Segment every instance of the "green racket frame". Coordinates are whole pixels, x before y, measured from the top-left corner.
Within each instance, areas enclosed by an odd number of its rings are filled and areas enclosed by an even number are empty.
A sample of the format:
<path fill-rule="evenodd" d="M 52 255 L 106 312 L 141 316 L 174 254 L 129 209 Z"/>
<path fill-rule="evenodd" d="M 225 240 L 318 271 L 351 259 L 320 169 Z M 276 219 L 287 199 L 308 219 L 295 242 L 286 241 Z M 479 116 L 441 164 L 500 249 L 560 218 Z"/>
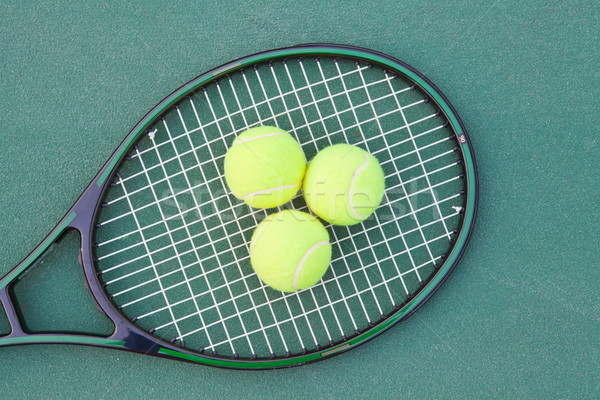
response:
<path fill-rule="evenodd" d="M 350 350 L 383 332 L 398 322 L 408 317 L 427 301 L 446 279 L 456 266 L 464 251 L 471 235 L 476 216 L 478 201 L 478 179 L 475 159 L 471 145 L 462 122 L 445 96 L 426 78 L 408 65 L 383 53 L 351 46 L 327 44 L 310 44 L 268 51 L 242 58 L 213 69 L 184 85 L 165 98 L 142 119 L 127 136 L 77 201 L 53 230 L 28 256 L 0 281 L 0 299 L 12 329 L 8 335 L 0 338 L 0 347 L 21 344 L 41 344 L 50 343 L 91 345 L 132 351 L 222 367 L 255 369 L 274 368 L 298 365 L 316 361 Z M 311 56 L 328 56 L 347 57 L 378 65 L 385 69 L 401 75 L 419 87 L 442 111 L 460 146 L 465 171 L 466 197 L 461 229 L 443 263 L 431 279 L 405 305 L 373 327 L 329 348 L 311 353 L 271 359 L 245 360 L 215 356 L 189 351 L 149 334 L 128 320 L 111 302 L 96 274 L 92 252 L 94 223 L 104 193 L 119 164 L 141 135 L 171 107 L 183 98 L 207 83 L 225 76 L 233 71 L 270 60 Z M 42 333 L 27 333 L 20 322 L 9 291 L 10 286 L 29 267 L 68 229 L 76 229 L 81 235 L 82 241 L 79 259 L 83 268 L 86 284 L 99 309 L 115 323 L 115 331 L 108 337 L 72 334 Z"/>

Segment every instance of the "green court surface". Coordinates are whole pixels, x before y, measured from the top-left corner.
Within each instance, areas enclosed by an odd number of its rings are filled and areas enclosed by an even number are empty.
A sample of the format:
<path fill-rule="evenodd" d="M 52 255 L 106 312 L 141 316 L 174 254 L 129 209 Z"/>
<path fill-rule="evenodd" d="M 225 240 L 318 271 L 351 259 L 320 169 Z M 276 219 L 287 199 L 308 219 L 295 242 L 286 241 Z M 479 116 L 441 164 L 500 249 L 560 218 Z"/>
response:
<path fill-rule="evenodd" d="M 135 124 L 169 93 L 198 75 L 221 64 L 252 53 L 302 43 L 339 43 L 371 48 L 405 61 L 433 81 L 451 101 L 466 126 L 477 158 L 480 188 L 478 220 L 468 248 L 455 271 L 430 301 L 407 320 L 352 351 L 306 366 L 269 371 L 228 370 L 106 349 L 63 345 L 37 345 L 0 348 L 0 398 L 366 398 L 600 398 L 600 265 L 598 261 L 600 146 L 598 135 L 600 104 L 600 9 L 595 1 L 549 2 L 415 2 L 379 1 L 367 5 L 364 1 L 207 3 L 126 3 L 5 2 L 0 32 L 0 107 L 2 114 L 0 188 L 0 275 L 6 274 L 50 232 Z M 70 232 L 14 288 L 27 329 L 34 331 L 72 330 L 100 334 L 110 334 L 111 324 L 97 312 L 84 286 L 77 258 L 80 237 Z M 241 247 L 257 221 L 238 219 L 242 235 L 232 237 Z M 0 335 L 9 331 L 5 316 L 0 312 Z M 371 141 L 372 152 L 383 146 L 380 140 Z M 186 151 L 188 144 L 180 143 L 173 151 Z M 217 143 L 222 132 L 209 132 Z M 123 232 L 134 222 L 123 219 Z M 309 158 L 317 149 L 304 146 Z M 107 210 L 99 221 L 114 218 Z M 317 147 L 321 145 L 312 137 L 305 138 Z M 383 239 L 364 237 L 365 243 Z"/>

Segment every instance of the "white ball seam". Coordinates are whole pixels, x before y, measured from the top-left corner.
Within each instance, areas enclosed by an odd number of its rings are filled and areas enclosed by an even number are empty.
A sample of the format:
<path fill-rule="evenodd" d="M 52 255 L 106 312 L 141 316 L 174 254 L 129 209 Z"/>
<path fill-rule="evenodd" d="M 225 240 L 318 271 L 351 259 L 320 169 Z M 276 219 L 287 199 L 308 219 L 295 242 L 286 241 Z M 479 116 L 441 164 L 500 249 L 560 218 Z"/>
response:
<path fill-rule="evenodd" d="M 369 159 L 368 154 L 365 154 L 365 162 L 356 169 L 352 177 L 351 183 L 349 191 L 349 204 L 352 212 L 356 217 L 357 219 L 361 220 L 365 218 L 365 217 L 359 214 L 354 207 L 352 197 L 353 193 L 353 189 L 355 181 L 358 175 L 369 163 Z"/>
<path fill-rule="evenodd" d="M 293 281 L 293 285 L 296 290 L 298 290 L 297 284 L 297 280 L 302 269 L 302 266 L 311 253 L 317 249 L 318 247 L 329 244 L 329 240 L 324 240 L 319 242 L 318 242 L 311 247 L 304 255 L 299 262 L 296 268 Z"/>
<path fill-rule="evenodd" d="M 250 197 L 252 197 L 260 194 L 264 194 L 275 191 L 280 190 L 299 187 L 302 182 L 301 180 L 300 182 L 295 184 L 285 185 L 273 188 L 266 189 L 250 193 L 243 196 L 242 199 L 244 200 Z"/>
<path fill-rule="evenodd" d="M 274 132 L 272 133 L 267 133 L 262 135 L 240 140 L 238 141 L 234 141 L 231 147 L 248 142 L 255 140 L 262 139 L 264 138 L 278 136 L 287 135 L 287 133 L 285 132 Z"/>

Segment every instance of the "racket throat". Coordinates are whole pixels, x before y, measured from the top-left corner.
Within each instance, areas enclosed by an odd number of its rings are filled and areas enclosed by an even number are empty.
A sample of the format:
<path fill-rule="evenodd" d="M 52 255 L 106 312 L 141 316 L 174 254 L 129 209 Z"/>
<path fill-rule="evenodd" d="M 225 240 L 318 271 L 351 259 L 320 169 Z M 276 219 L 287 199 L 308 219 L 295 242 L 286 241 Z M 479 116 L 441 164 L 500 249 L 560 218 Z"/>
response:
<path fill-rule="evenodd" d="M 0 291 L 0 301 L 3 307 L 6 316 L 10 326 L 11 332 L 5 338 L 19 337 L 27 336 L 26 335 L 13 303 L 8 292 L 10 286 L 4 286 Z"/>
<path fill-rule="evenodd" d="M 88 278 L 87 274 L 91 271 L 87 271 L 83 259 L 83 251 L 81 248 L 78 254 L 78 261 L 82 269 L 82 272 L 85 278 L 83 281 L 85 287 L 93 300 L 97 310 L 105 316 L 109 317 L 98 301 L 94 292 L 88 282 Z M 114 323 L 114 321 L 110 320 Z"/>

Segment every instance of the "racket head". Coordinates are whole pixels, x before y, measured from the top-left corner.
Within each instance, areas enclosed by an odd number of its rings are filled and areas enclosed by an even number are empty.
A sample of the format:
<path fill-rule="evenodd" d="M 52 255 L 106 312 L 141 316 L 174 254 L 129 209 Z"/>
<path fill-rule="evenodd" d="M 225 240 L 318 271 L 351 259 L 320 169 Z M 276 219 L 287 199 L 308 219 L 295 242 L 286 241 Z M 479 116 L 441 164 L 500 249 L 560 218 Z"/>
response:
<path fill-rule="evenodd" d="M 439 288 L 459 261 L 471 234 L 477 209 L 478 189 L 475 159 L 465 128 L 447 99 L 428 79 L 407 65 L 382 53 L 350 46 L 315 44 L 268 51 L 236 60 L 205 73 L 169 95 L 135 126 L 61 225 L 82 231 L 82 262 L 90 290 L 102 310 L 115 322 L 116 330 L 109 343 L 95 338 L 92 344 L 132 350 L 219 366 L 238 368 L 272 368 L 310 363 L 348 350 L 381 333 L 414 312 Z M 234 136 L 247 128 L 262 124 L 277 125 L 294 133 L 310 160 L 318 150 L 332 143 L 351 142 L 377 155 L 386 173 L 386 197 L 374 217 L 352 228 L 327 226 L 335 249 L 331 271 L 317 287 L 296 294 L 282 294 L 264 286 L 251 271 L 246 245 L 255 225 L 271 211 L 253 210 L 231 196 L 223 184 L 222 159 Z M 302 197 L 297 195 L 290 207 L 306 210 Z M 451 177 L 432 182 L 435 174 L 450 172 Z M 441 211 L 440 205 L 455 207 L 453 216 Z M 451 156 L 443 165 L 435 161 Z M 409 170 L 421 166 L 421 174 Z M 429 171 L 425 164 L 437 166 Z M 445 151 L 432 150 L 441 145 Z"/>

